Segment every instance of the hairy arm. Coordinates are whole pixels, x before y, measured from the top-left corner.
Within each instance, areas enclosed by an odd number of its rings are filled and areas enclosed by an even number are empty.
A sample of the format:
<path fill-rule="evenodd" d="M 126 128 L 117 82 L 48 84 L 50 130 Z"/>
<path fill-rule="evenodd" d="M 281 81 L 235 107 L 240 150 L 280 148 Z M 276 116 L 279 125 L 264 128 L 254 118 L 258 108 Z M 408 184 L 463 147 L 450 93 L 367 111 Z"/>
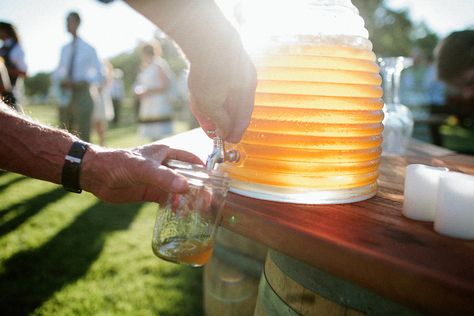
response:
<path fill-rule="evenodd" d="M 61 173 L 64 160 L 74 140 L 73 136 L 63 131 L 53 129 L 43 125 L 38 124 L 26 118 L 21 116 L 0 102 L 0 164 L 0 168 L 29 176 L 35 178 L 59 184 L 61 181 Z"/>
<path fill-rule="evenodd" d="M 189 152 L 173 149 L 165 145 L 151 144 L 129 150 L 119 149 L 109 149 L 91 144 L 83 157 L 80 179 L 81 188 L 92 193 L 103 200 L 116 203 L 147 201 L 163 202 L 169 192 L 183 192 L 187 190 L 187 181 L 182 177 L 163 165 L 170 159 L 176 159 L 193 163 L 202 163 L 199 158 Z M 0 102 L 0 168 L 25 175 L 34 178 L 60 184 L 63 165 L 65 158 L 72 144 L 77 138 L 67 132 L 42 125 L 19 115 Z"/>

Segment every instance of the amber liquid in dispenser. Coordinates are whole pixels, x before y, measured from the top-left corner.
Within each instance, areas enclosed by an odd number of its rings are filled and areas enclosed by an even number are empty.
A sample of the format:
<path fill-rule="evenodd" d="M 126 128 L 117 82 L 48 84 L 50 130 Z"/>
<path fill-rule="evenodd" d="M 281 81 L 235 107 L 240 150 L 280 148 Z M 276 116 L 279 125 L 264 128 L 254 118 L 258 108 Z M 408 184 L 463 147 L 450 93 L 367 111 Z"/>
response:
<path fill-rule="evenodd" d="M 375 195 L 382 138 L 383 118 L 379 69 L 375 61 L 375 56 L 371 50 L 332 44 L 280 44 L 256 60 L 258 79 L 254 110 L 250 125 L 238 147 L 246 155 L 241 164 L 226 164 L 225 169 L 234 181 L 232 187 L 238 193 L 250 191 L 261 191 L 267 194 L 285 195 L 286 189 L 292 194 L 294 188 L 311 197 L 312 193 L 324 192 L 321 198 L 309 202 L 326 203 L 351 202 Z M 324 198 L 335 192 L 335 197 Z"/>

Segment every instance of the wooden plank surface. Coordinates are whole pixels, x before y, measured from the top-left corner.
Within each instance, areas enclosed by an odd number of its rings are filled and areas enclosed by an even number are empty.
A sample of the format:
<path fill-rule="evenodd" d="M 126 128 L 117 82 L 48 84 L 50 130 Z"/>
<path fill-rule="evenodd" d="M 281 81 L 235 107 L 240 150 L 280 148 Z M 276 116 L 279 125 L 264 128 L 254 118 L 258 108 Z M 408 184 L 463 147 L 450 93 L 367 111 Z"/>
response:
<path fill-rule="evenodd" d="M 408 155 L 423 156 L 442 156 L 452 154 L 456 153 L 455 152 L 449 149 L 441 147 L 428 143 L 418 140 L 411 138 L 408 146 L 407 153 Z"/>
<path fill-rule="evenodd" d="M 279 251 L 370 289 L 386 297 L 425 313 L 444 315 L 474 314 L 474 242 L 455 239 L 437 234 L 433 229 L 433 223 L 414 221 L 401 216 L 401 210 L 403 199 L 403 183 L 405 167 L 408 163 L 422 163 L 439 166 L 446 166 L 450 169 L 474 173 L 474 158 L 470 157 L 450 156 L 446 161 L 441 158 L 414 157 L 382 157 L 382 171 L 379 182 L 380 187 L 377 196 L 364 202 L 341 205 L 308 205 L 288 204 L 265 201 L 248 198 L 230 193 L 224 211 L 223 226 L 259 241 Z M 458 159 L 462 168 L 457 167 Z M 455 158 L 456 163 L 449 163 Z"/>
<path fill-rule="evenodd" d="M 433 224 L 411 220 L 401 216 L 404 176 L 406 164 L 421 163 L 436 166 L 445 166 L 453 170 L 474 174 L 474 157 L 455 154 L 436 147 L 431 156 L 429 145 L 419 155 L 402 157 L 394 156 L 382 157 L 379 191 L 375 197 L 366 201 L 341 205 L 300 205 L 259 200 L 229 193 L 223 212 L 223 226 L 233 231 L 261 242 L 274 249 L 372 290 L 388 298 L 427 314 L 442 315 L 474 315 L 474 241 L 466 241 L 439 235 L 433 229 Z M 177 137 L 168 144 L 182 144 L 177 147 L 193 150 L 193 144 L 197 144 L 201 157 L 208 141 L 203 133 L 195 131 Z M 417 143 L 416 148 L 422 148 Z"/>

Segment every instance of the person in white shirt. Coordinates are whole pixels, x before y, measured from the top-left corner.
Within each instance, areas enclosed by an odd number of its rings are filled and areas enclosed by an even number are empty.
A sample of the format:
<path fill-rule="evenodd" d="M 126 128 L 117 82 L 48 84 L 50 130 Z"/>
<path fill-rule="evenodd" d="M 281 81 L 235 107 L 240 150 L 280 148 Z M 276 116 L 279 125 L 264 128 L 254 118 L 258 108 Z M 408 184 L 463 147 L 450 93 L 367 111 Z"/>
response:
<path fill-rule="evenodd" d="M 131 7 L 155 24 L 178 44 L 191 66 L 189 71 L 188 84 L 190 95 L 190 108 L 202 129 L 206 132 L 212 131 L 211 135 L 221 136 L 225 141 L 232 143 L 238 143 L 249 124 L 253 108 L 256 83 L 256 70 L 241 41 L 239 34 L 221 12 L 216 2 L 212 0 L 187 1 L 165 0 L 123 0 Z M 108 3 L 112 0 L 101 0 Z"/>
<path fill-rule="evenodd" d="M 18 97 L 16 89 L 17 86 L 21 86 L 21 82 L 27 73 L 27 66 L 25 60 L 25 54 L 14 26 L 10 23 L 4 22 L 0 22 L 0 39 L 3 43 L 0 49 L 0 74 L 1 78 L 0 83 L 0 91 L 2 99 L 6 104 L 20 111 L 21 111 L 21 107 L 17 103 Z"/>
<path fill-rule="evenodd" d="M 70 131 L 77 134 L 80 138 L 86 141 L 90 141 L 91 126 L 91 122 L 94 105 L 90 90 L 90 85 L 101 85 L 104 79 L 102 64 L 98 57 L 95 49 L 89 44 L 79 37 L 77 32 L 81 21 L 79 14 L 76 12 L 70 12 L 67 17 L 67 30 L 72 36 L 72 41 L 62 48 L 60 60 L 58 67 L 54 75 L 54 79 L 59 83 L 62 96 L 62 100 L 60 105 L 60 119 L 62 124 Z"/>
<path fill-rule="evenodd" d="M 161 56 L 161 47 L 159 43 L 155 43 L 155 45 L 145 44 L 141 49 L 141 68 L 137 76 L 134 89 L 135 94 L 139 97 L 140 101 L 138 134 L 153 141 L 171 135 L 173 131 L 173 108 L 167 96 L 167 92 L 171 84 L 170 79 L 166 76 L 165 68 L 169 67 L 166 62 Z"/>
<path fill-rule="evenodd" d="M 91 85 L 90 90 L 94 103 L 94 108 L 92 116 L 93 128 L 96 132 L 98 137 L 98 141 L 101 146 L 104 146 L 106 141 L 106 134 L 108 126 L 108 122 L 112 121 L 114 117 L 114 111 L 111 94 L 111 89 L 113 77 L 113 66 L 108 60 L 104 60 L 103 63 L 104 67 L 103 72 L 105 77 L 101 85 L 97 85 L 95 84 Z"/>
<path fill-rule="evenodd" d="M 122 101 L 125 95 L 125 90 L 123 78 L 123 71 L 117 68 L 113 70 L 113 77 L 110 92 L 112 99 L 113 106 L 114 112 L 113 124 L 116 125 L 119 123 L 120 119 L 121 109 L 122 105 Z"/>

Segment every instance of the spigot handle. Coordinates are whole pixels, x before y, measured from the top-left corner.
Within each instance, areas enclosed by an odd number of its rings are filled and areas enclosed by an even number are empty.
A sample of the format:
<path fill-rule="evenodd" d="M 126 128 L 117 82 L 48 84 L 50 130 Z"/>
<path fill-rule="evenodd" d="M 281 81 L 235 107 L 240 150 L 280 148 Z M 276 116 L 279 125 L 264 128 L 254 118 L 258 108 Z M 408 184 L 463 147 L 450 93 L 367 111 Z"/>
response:
<path fill-rule="evenodd" d="M 240 158 L 240 153 L 238 150 L 234 149 L 233 149 L 226 152 L 225 153 L 225 159 L 223 160 L 230 162 L 236 163 L 239 162 Z"/>
<path fill-rule="evenodd" d="M 206 168 L 209 170 L 213 170 L 217 164 L 222 163 L 225 161 L 234 162 L 238 162 L 240 158 L 240 153 L 234 149 L 227 152 L 225 151 L 223 139 L 219 137 L 215 137 L 213 140 L 213 149 L 212 153 L 208 157 L 206 163 Z"/>
<path fill-rule="evenodd" d="M 206 168 L 209 170 L 213 170 L 216 166 L 218 163 L 222 163 L 224 160 L 224 150 L 222 138 L 218 137 L 214 137 L 216 138 L 213 138 L 213 150 L 211 153 L 208 157 L 206 163 Z"/>

